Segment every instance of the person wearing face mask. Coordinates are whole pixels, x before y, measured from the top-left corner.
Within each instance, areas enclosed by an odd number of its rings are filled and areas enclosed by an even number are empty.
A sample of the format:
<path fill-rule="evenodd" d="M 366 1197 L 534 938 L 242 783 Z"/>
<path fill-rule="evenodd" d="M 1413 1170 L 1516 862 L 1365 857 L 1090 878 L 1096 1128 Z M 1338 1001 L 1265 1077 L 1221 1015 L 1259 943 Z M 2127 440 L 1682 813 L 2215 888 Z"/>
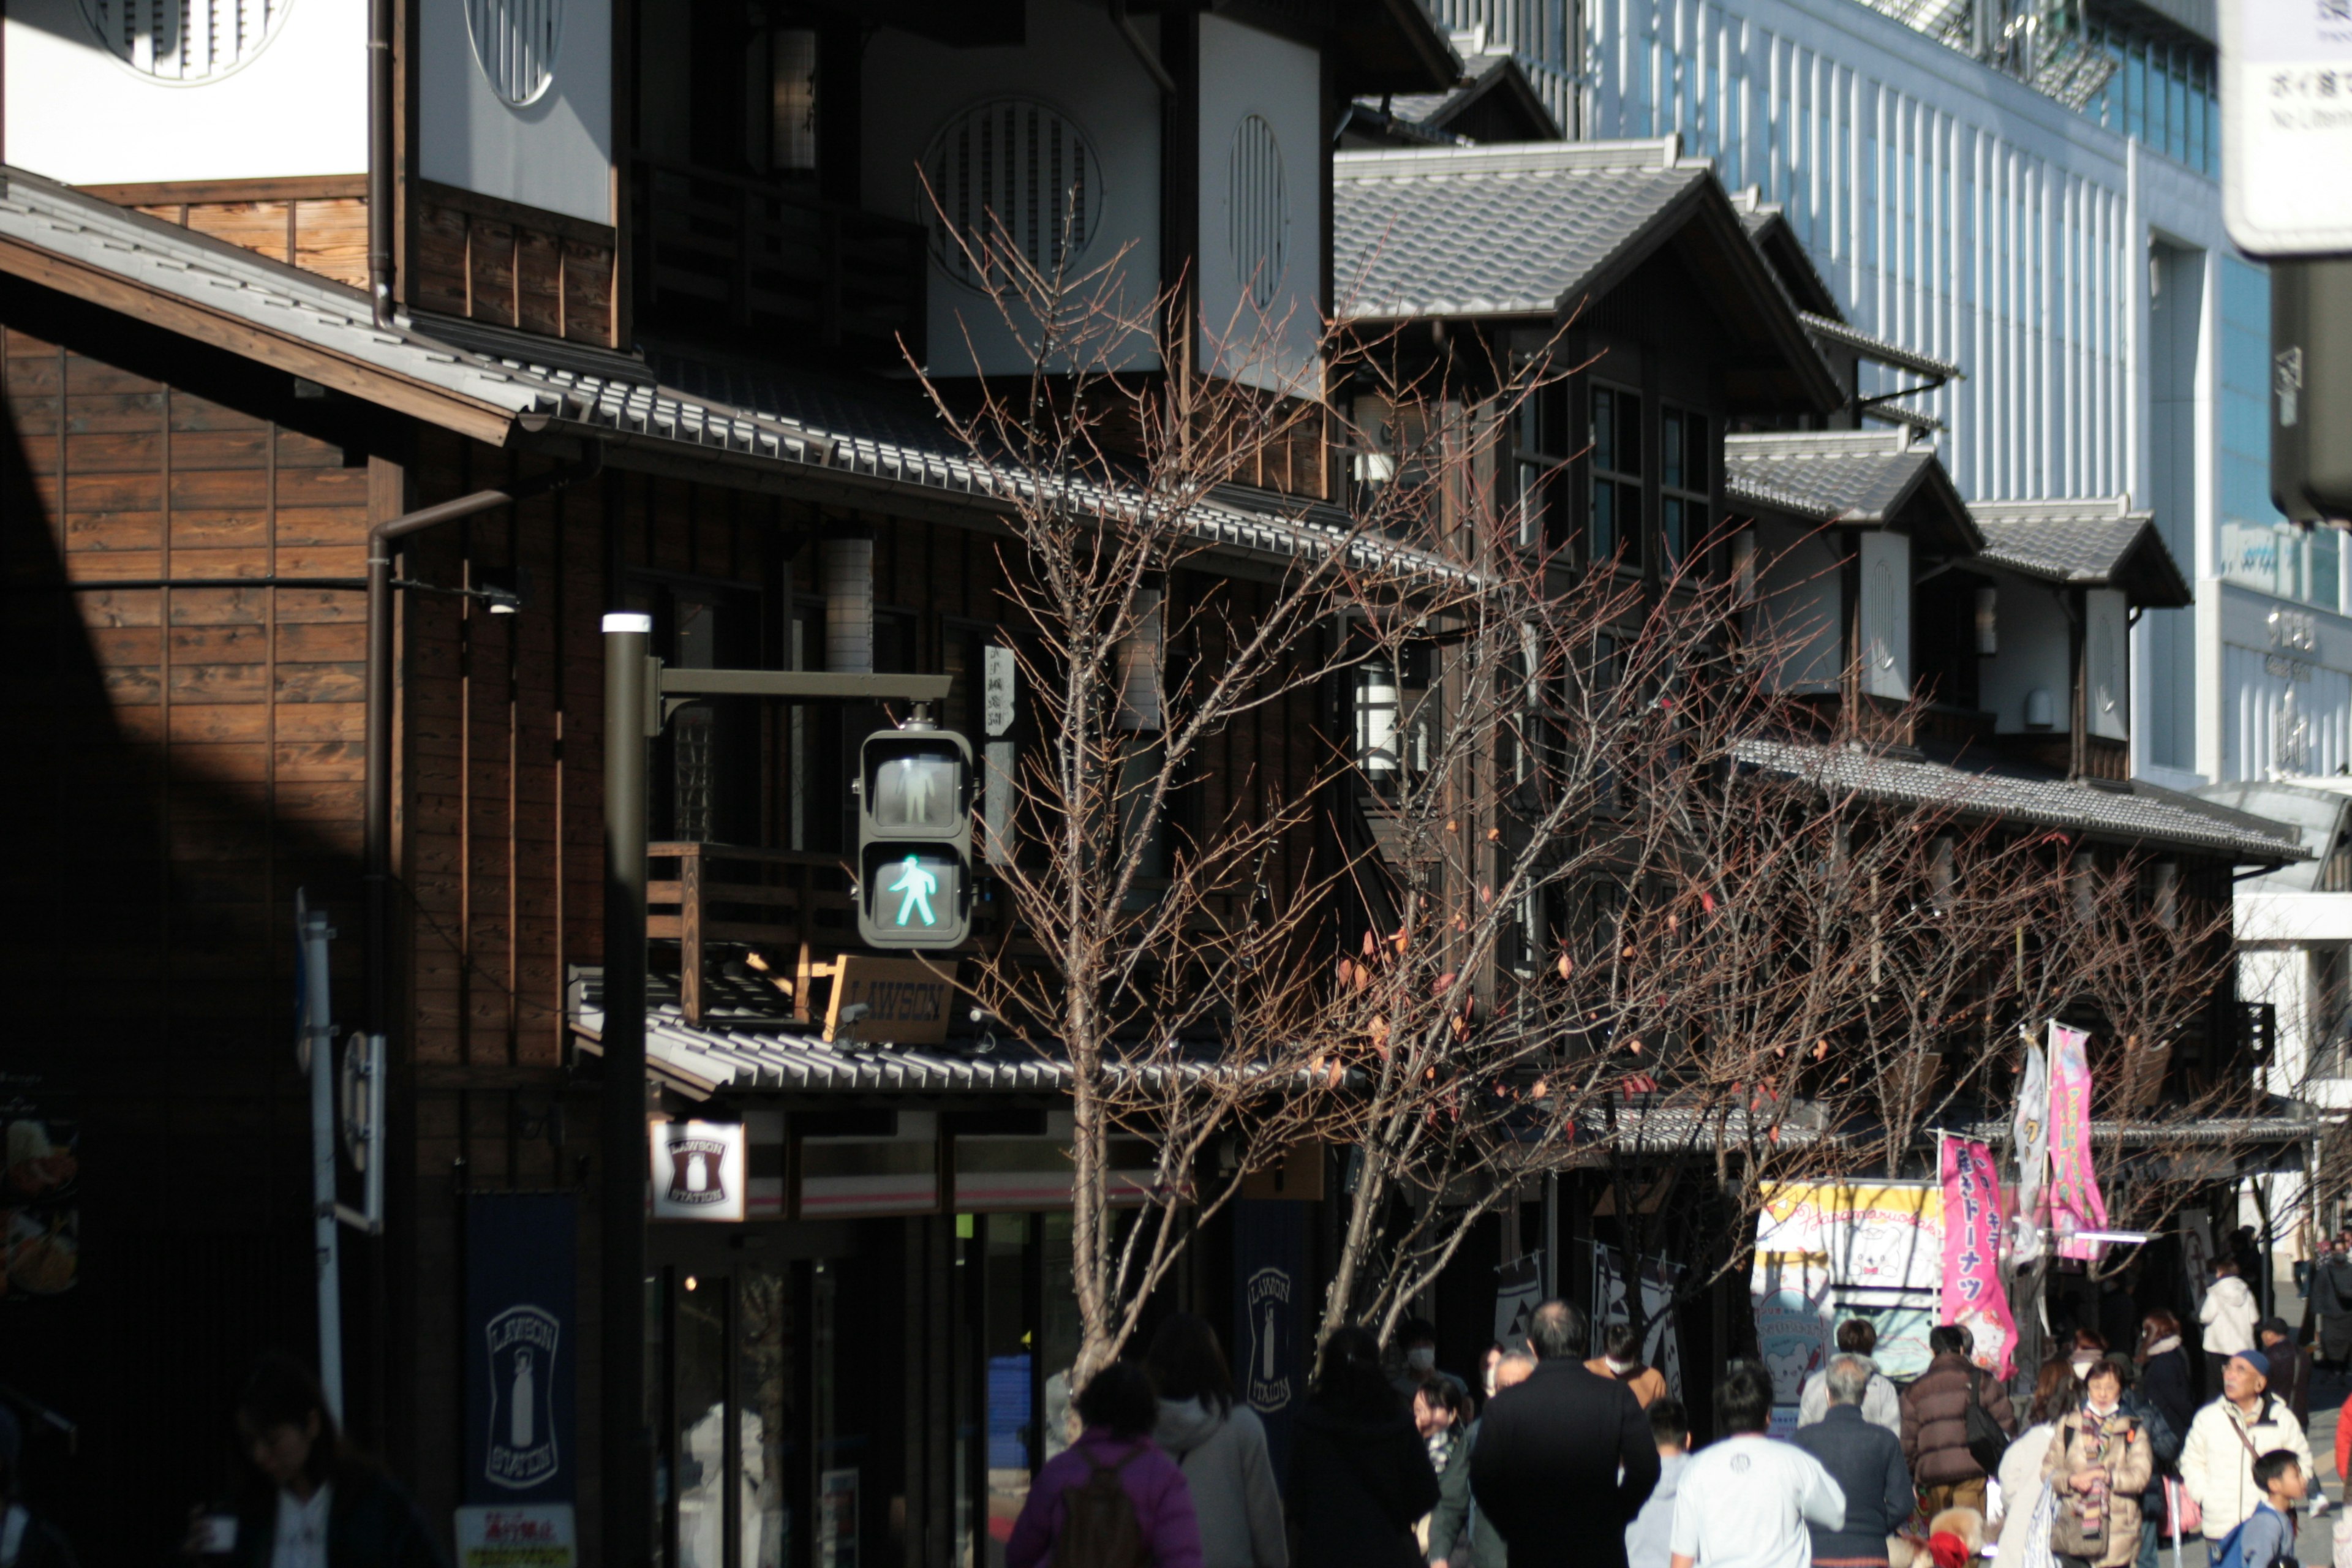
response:
<path fill-rule="evenodd" d="M 1668 1392 L 1664 1375 L 1642 1359 L 1640 1339 L 1630 1321 L 1619 1321 L 1607 1324 L 1602 1332 L 1604 1354 L 1585 1363 L 1587 1371 L 1624 1383 L 1632 1391 L 1644 1410 Z"/>
<path fill-rule="evenodd" d="M 1436 1366 L 1436 1326 L 1423 1319 L 1409 1319 L 1400 1327 L 1396 1342 L 1402 1354 L 1402 1370 L 1391 1384 L 1397 1393 L 1410 1400 L 1423 1384 L 1439 1381 L 1447 1383 L 1467 1394 L 1467 1384 L 1459 1377 Z"/>
<path fill-rule="evenodd" d="M 2296 1345 L 2293 1331 L 2282 1318 L 2273 1317 L 2263 1320 L 2257 1326 L 2258 1345 L 2271 1363 L 2270 1392 L 2291 1409 L 2299 1422 L 2308 1425 L 2312 1360 L 2309 1350 Z"/>
<path fill-rule="evenodd" d="M 2063 1568 L 2121 1568 L 2137 1561 L 2141 1551 L 2141 1501 L 2155 1469 L 2151 1443 L 2140 1419 L 2123 1407 L 2128 1373 L 2119 1361 L 2103 1358 L 2094 1362 L 2084 1379 L 2082 1405 L 2058 1421 L 2042 1465 L 2042 1478 L 2052 1489 L 2057 1503 L 2050 1544 Z"/>

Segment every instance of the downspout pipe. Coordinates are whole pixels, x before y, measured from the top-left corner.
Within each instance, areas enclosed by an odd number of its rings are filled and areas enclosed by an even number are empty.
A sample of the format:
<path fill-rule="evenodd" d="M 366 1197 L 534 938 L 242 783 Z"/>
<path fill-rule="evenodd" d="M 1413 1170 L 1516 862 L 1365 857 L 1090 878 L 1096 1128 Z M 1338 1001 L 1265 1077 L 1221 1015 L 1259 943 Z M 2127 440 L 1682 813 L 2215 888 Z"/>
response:
<path fill-rule="evenodd" d="M 366 649 L 364 673 L 364 882 L 366 962 L 366 1028 L 373 1038 L 389 1037 L 391 1004 L 390 963 L 393 786 L 394 562 L 398 542 L 425 530 L 588 480 L 603 468 L 603 451 L 596 446 L 583 459 L 501 488 L 487 489 L 397 516 L 371 527 L 368 542 Z"/>
<path fill-rule="evenodd" d="M 1178 91 L 1177 83 L 1160 58 L 1156 50 L 1145 41 L 1128 10 L 1127 0 L 1108 0 L 1109 19 L 1119 32 L 1139 61 L 1152 78 L 1161 92 L 1172 99 Z M 385 0 L 374 0 L 378 4 L 383 4 Z"/>
<path fill-rule="evenodd" d="M 374 322 L 379 329 L 391 330 L 394 324 L 394 76 L 393 58 L 394 0 L 369 0 L 369 71 L 368 81 L 369 151 L 367 204 L 369 286 Z"/>

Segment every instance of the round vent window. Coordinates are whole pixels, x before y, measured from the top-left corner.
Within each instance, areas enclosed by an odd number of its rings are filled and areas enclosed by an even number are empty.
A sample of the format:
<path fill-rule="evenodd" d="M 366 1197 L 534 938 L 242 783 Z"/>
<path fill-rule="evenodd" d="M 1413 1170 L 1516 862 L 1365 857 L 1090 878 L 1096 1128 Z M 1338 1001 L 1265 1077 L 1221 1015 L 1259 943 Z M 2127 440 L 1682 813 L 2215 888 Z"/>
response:
<path fill-rule="evenodd" d="M 929 229 L 933 257 L 950 278 L 979 289 L 988 286 L 983 271 L 994 256 L 1014 253 L 1048 276 L 1084 254 L 1095 232 L 1104 199 L 1099 161 L 1077 123 L 1047 103 L 1021 97 L 984 101 L 954 117 L 935 136 L 921 163 L 929 189 L 917 197 Z"/>
<path fill-rule="evenodd" d="M 523 107 L 540 99 L 550 87 L 562 38 L 563 0 L 466 0 L 468 32 L 478 67 L 499 99 L 511 107 Z"/>
<path fill-rule="evenodd" d="M 1244 117 L 1237 127 L 1229 160 L 1227 212 L 1229 249 L 1240 285 L 1261 310 L 1273 307 L 1286 269 L 1289 217 L 1281 150 L 1270 122 L 1255 114 Z"/>
<path fill-rule="evenodd" d="M 140 73 L 165 82 L 195 84 L 226 76 L 256 58 L 278 29 L 291 8 L 292 0 L 79 0 L 86 22 L 110 53 Z"/>

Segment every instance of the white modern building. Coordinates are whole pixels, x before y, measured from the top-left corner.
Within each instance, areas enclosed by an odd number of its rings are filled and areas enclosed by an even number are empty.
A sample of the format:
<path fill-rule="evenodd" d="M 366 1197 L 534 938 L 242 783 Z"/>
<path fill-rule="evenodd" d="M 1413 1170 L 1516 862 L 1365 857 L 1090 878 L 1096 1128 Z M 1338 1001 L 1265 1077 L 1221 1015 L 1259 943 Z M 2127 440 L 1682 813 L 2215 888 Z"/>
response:
<path fill-rule="evenodd" d="M 1516 52 L 1535 89 L 1570 134 L 1597 138 L 1682 135 L 1685 146 L 1782 212 L 1857 329 L 1962 366 L 1968 378 L 1885 406 L 1939 423 L 1938 445 L 1959 490 L 1971 501 L 2124 495 L 2151 513 L 2196 590 L 2193 608 L 2147 612 L 2134 629 L 2134 773 L 2173 787 L 2334 771 L 2352 760 L 2352 632 L 2336 534 L 2294 530 L 2269 503 L 2265 442 L 2268 290 L 2263 268 L 2233 253 L 2221 226 L 2213 0 L 2085 0 L 2084 9 L 2003 10 L 1999 0 L 1433 0 L 1442 20 Z M 1866 392 L 1893 393 L 1916 378 L 1881 368 Z"/>

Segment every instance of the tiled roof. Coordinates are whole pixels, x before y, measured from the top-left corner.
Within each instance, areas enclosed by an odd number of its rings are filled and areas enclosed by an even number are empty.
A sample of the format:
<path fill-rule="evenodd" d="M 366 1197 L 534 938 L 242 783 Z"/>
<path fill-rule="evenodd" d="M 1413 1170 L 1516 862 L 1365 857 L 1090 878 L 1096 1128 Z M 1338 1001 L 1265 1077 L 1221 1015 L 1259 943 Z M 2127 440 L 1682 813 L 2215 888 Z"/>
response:
<path fill-rule="evenodd" d="M 1730 436 L 1725 439 L 1725 489 L 1733 501 L 1776 510 L 1817 522 L 1866 525 L 1889 521 L 1926 490 L 1932 510 L 1916 516 L 1939 541 L 1972 552 L 1981 542 L 1932 447 L 1916 442 L 1906 429 L 1777 433 Z"/>
<path fill-rule="evenodd" d="M 1740 742 L 1736 753 L 1744 764 L 1811 781 L 1824 790 L 1909 805 L 1946 807 L 1965 819 L 1999 820 L 2134 843 L 2229 857 L 2235 863 L 2294 861 L 2308 854 L 2291 829 L 2137 780 L 2116 785 L 2075 782 L 2005 759 L 1976 758 L 1955 762 L 1867 753 L 1837 746 L 1760 738 Z"/>
<path fill-rule="evenodd" d="M 1806 311 L 1801 316 L 1807 330 L 1816 337 L 1849 349 L 1876 363 L 1946 380 L 1964 378 L 1964 372 L 1957 364 L 1873 336 L 1832 317 Z"/>
<path fill-rule="evenodd" d="M 495 443 L 514 428 L 692 451 L 724 460 L 779 465 L 815 479 L 941 492 L 1000 508 L 1037 489 L 1037 478 L 979 460 L 919 410 L 884 388 L 851 395 L 843 384 L 814 377 L 795 394 L 790 370 L 733 372 L 670 355 L 653 364 L 634 357 L 466 324 L 405 317 L 390 330 L 377 328 L 362 292 L 10 167 L 0 166 L 0 268 L 71 291 L 93 275 L 202 312 L 201 325 L 174 325 L 266 361 L 282 346 L 312 351 L 301 374 L 342 377 L 337 388 L 368 399 L 402 393 L 412 411 Z M 1244 553 L 1290 559 L 1333 548 L 1346 533 L 1346 519 L 1333 509 L 1284 500 L 1260 510 L 1221 490 L 1190 508 L 1198 537 Z M 1456 573 L 1454 563 L 1358 539 L 1352 551 L 1444 575 Z M 1138 503 L 1138 494 L 1066 481 L 1077 505 L 1108 509 Z"/>
<path fill-rule="evenodd" d="M 1069 1090 L 1073 1070 L 1060 1050 L 991 1036 L 923 1047 L 823 1040 L 820 1032 L 779 1017 L 740 1011 L 707 1013 L 700 1026 L 685 1023 L 669 976 L 647 976 L 646 1051 L 648 1069 L 675 1089 L 698 1099 L 723 1090 L 829 1095 L 1058 1095 Z M 601 1057 L 604 1019 L 602 969 L 584 965 L 572 970 L 566 1002 L 574 1034 L 586 1052 Z M 1194 1060 L 1139 1069 L 1150 1073 L 1234 1074 L 1237 1069 L 1216 1061 Z"/>
<path fill-rule="evenodd" d="M 2132 510 L 2126 496 L 1972 503 L 1970 510 L 1986 539 L 1985 559 L 2022 574 L 2074 586 L 2123 586 L 2134 592 L 2136 602 L 2166 607 L 2190 604 L 2189 588 L 2147 512 Z"/>
<path fill-rule="evenodd" d="M 1680 158 L 1675 138 L 1653 142 L 1529 144 L 1477 149 L 1342 153 L 1335 156 L 1335 275 L 1344 314 L 1358 320 L 1391 320 L 1420 316 L 1550 315 L 1576 299 L 1676 203 L 1694 199 L 1712 176 L 1706 162 Z"/>

